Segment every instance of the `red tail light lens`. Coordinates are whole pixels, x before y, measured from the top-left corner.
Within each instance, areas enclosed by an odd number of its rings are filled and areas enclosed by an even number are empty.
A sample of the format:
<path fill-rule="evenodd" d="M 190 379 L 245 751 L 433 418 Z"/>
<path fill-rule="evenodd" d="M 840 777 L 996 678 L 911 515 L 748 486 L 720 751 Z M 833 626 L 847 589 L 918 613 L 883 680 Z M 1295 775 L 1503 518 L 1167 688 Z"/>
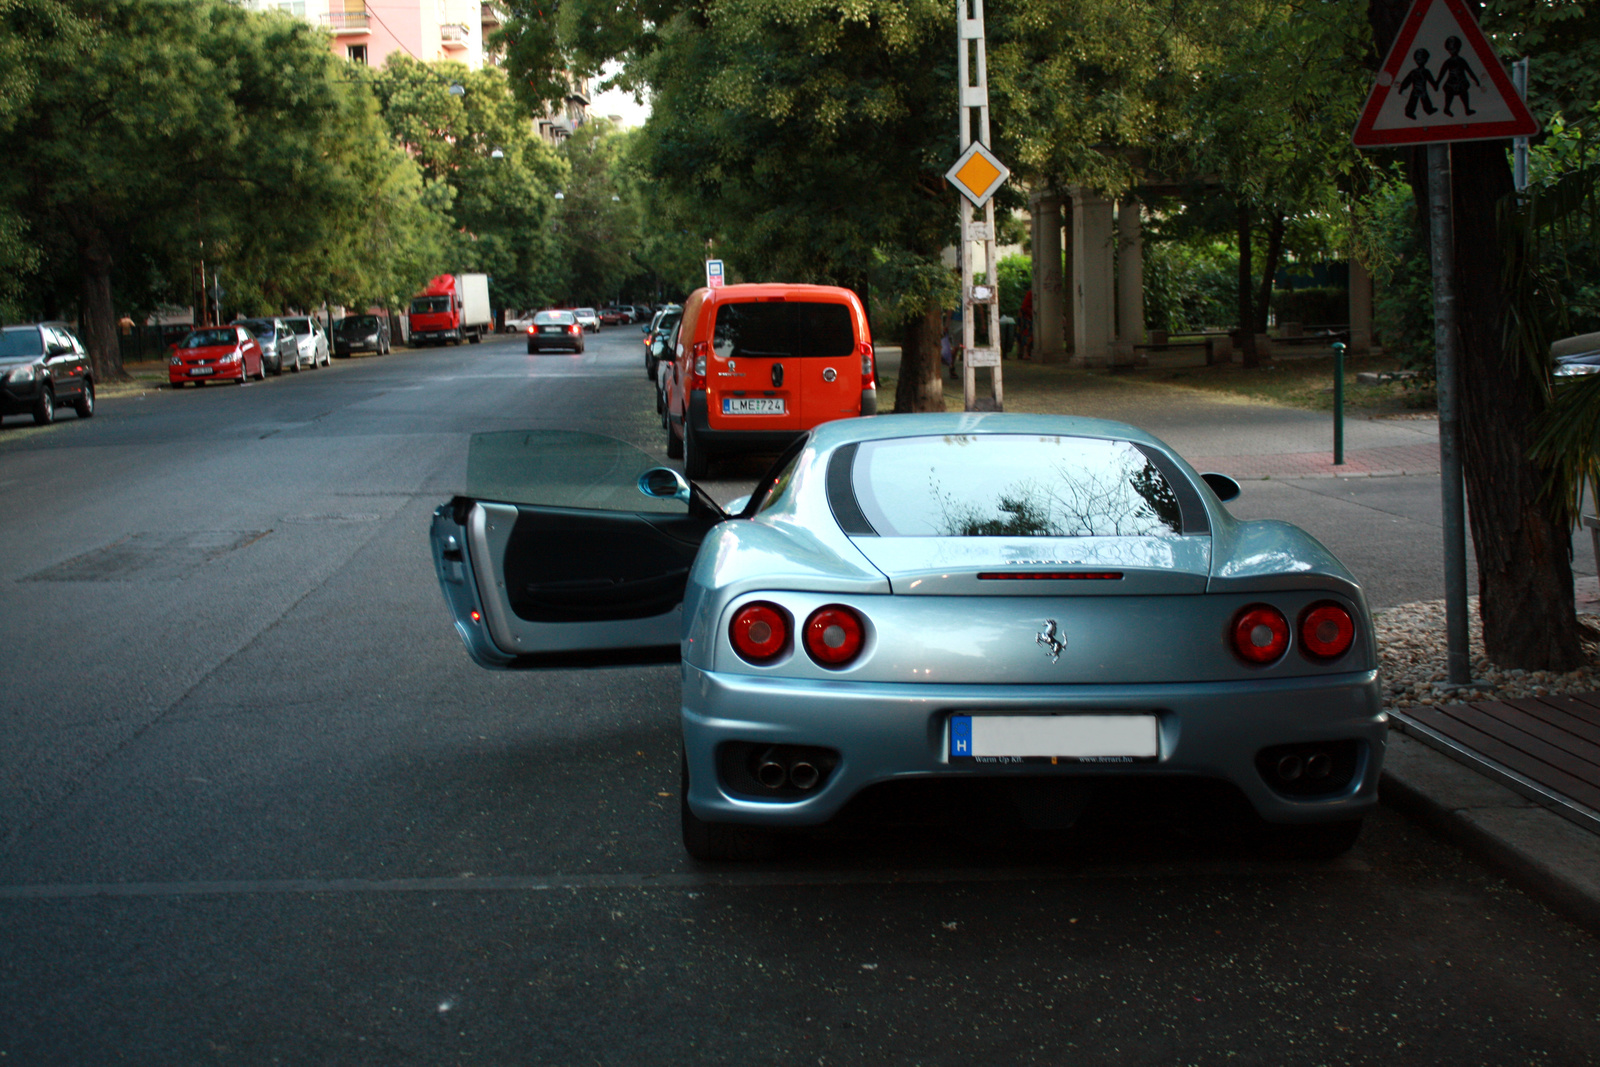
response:
<path fill-rule="evenodd" d="M 811 657 L 821 665 L 832 667 L 842 666 L 854 660 L 861 650 L 864 639 L 864 627 L 858 615 L 847 607 L 834 605 L 820 608 L 808 618 L 804 628 L 804 644 Z"/>
<path fill-rule="evenodd" d="M 764 603 L 753 603 L 742 608 L 735 616 L 730 626 L 730 640 L 738 654 L 747 661 L 758 664 L 771 661 L 783 652 L 789 641 L 789 623 L 787 614 L 775 605 Z"/>
<path fill-rule="evenodd" d="M 526 332 L 529 334 L 533 334 L 537 331 L 534 325 L 531 324 L 526 327 Z"/>
<path fill-rule="evenodd" d="M 1333 659 L 1343 655 L 1352 646 L 1355 633 L 1354 622 L 1348 611 L 1338 604 L 1322 603 L 1311 607 L 1301 618 L 1299 628 L 1301 645 L 1307 654 L 1317 659 Z"/>
<path fill-rule="evenodd" d="M 861 374 L 863 387 L 870 387 L 875 386 L 875 356 L 873 347 L 870 342 L 863 341 L 858 343 L 858 349 L 862 362 Z"/>
<path fill-rule="evenodd" d="M 707 342 L 702 341 L 693 343 L 691 353 L 692 364 L 691 371 L 690 389 L 703 391 L 707 388 L 705 374 L 711 345 Z"/>
<path fill-rule="evenodd" d="M 1232 628 L 1232 638 L 1235 652 L 1248 662 L 1264 664 L 1276 661 L 1287 649 L 1290 633 L 1288 622 L 1281 612 L 1268 605 L 1257 604 L 1245 608 L 1235 618 Z"/>
<path fill-rule="evenodd" d="M 575 323 L 569 326 L 568 332 L 576 336 L 580 332 L 581 328 L 578 324 Z"/>

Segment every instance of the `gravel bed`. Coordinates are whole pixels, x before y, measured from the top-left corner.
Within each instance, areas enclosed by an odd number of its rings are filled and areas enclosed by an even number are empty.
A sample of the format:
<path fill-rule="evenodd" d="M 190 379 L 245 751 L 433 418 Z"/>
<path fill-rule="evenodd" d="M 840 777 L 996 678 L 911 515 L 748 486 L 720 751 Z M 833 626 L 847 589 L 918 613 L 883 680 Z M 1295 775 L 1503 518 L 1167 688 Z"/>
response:
<path fill-rule="evenodd" d="M 1490 662 L 1484 653 L 1477 597 L 1469 597 L 1469 647 L 1474 687 L 1457 690 L 1447 688 L 1447 644 L 1445 602 L 1441 600 L 1414 602 L 1374 613 L 1374 626 L 1379 649 L 1386 708 L 1398 709 L 1414 706 L 1533 697 L 1576 692 L 1600 691 L 1600 641 L 1592 636 L 1583 642 L 1589 664 L 1567 673 L 1502 668 Z M 1592 635 L 1600 635 L 1600 617 L 1584 616 Z"/>

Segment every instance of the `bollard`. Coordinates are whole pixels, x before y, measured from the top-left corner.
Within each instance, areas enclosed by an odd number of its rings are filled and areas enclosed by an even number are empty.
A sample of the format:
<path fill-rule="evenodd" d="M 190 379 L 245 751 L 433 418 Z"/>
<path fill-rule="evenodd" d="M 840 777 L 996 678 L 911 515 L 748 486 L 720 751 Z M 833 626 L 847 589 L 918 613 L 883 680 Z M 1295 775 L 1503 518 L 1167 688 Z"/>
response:
<path fill-rule="evenodd" d="M 1346 345 L 1340 342 L 1334 342 L 1332 346 L 1335 355 L 1333 465 L 1344 465 L 1343 417 L 1345 366 L 1344 360 Z"/>

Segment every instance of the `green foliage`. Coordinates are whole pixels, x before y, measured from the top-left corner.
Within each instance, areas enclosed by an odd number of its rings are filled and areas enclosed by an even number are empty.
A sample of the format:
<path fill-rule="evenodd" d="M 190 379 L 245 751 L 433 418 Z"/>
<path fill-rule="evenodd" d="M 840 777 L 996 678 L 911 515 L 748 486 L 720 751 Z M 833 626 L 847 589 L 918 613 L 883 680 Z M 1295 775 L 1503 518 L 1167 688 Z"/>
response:
<path fill-rule="evenodd" d="M 1427 246 L 1410 185 L 1396 172 L 1381 182 L 1357 209 L 1361 254 L 1374 280 L 1373 324 L 1376 342 L 1401 365 L 1431 380 L 1434 370 L 1433 291 Z"/>
<path fill-rule="evenodd" d="M 1151 241 L 1144 246 L 1145 327 L 1174 334 L 1219 327 L 1233 320 L 1238 255 L 1220 242 L 1191 241 Z"/>
<path fill-rule="evenodd" d="M 996 271 L 998 277 L 1000 314 L 1019 317 L 1022 300 L 1032 284 L 1031 267 L 1031 257 L 1026 255 L 1014 255 L 998 260 Z"/>

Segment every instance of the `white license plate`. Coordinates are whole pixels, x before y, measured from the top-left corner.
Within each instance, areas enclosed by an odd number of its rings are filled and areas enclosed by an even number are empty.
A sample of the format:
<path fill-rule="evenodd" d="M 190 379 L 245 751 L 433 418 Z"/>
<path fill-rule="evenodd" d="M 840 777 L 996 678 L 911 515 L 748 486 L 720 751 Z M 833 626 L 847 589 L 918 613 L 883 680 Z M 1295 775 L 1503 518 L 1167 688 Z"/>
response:
<path fill-rule="evenodd" d="M 189 373 L 192 375 L 210 375 L 214 373 L 214 368 L 208 366 L 192 367 Z"/>
<path fill-rule="evenodd" d="M 984 763 L 1013 763 L 1039 761 L 1062 761 L 1118 763 L 1155 759 L 1159 753 L 1157 717 L 1150 715 L 1113 714 L 1063 714 L 1055 715 L 957 715 L 950 717 L 948 731 L 948 756 L 951 760 Z"/>
<path fill-rule="evenodd" d="M 540 333 L 551 334 L 558 334 L 566 332 L 561 326 L 545 326 L 540 328 Z"/>
<path fill-rule="evenodd" d="M 784 398 L 737 398 L 723 397 L 722 410 L 724 414 L 734 415 L 743 414 L 784 414 L 786 410 Z"/>

